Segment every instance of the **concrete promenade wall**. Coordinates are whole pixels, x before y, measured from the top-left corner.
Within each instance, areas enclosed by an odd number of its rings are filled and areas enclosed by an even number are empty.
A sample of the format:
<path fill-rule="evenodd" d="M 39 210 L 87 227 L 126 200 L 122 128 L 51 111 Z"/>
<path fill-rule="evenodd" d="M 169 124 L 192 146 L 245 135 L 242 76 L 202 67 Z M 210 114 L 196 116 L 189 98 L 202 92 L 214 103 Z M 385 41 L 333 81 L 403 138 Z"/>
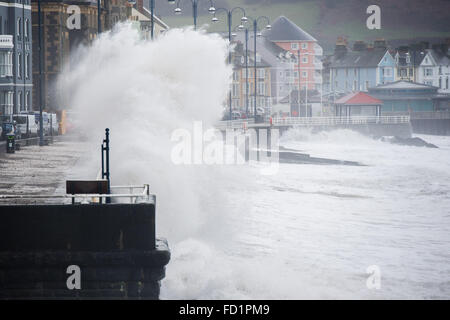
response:
<path fill-rule="evenodd" d="M 313 126 L 309 127 L 305 126 L 298 126 L 297 128 L 312 128 L 313 132 L 328 131 L 339 129 L 346 129 L 355 131 L 365 135 L 376 137 L 387 136 L 395 136 L 403 138 L 410 138 L 412 135 L 412 128 L 410 123 L 402 123 L 398 124 L 353 124 L 349 125 L 319 126 Z M 286 126 L 274 127 L 279 128 L 281 133 L 291 128 L 296 128 L 296 125 L 292 126 Z"/>
<path fill-rule="evenodd" d="M 444 135 L 450 135 L 450 119 L 411 119 L 414 134 L 415 133 L 423 134 Z"/>
<path fill-rule="evenodd" d="M 158 299 L 161 279 L 165 277 L 165 265 L 170 261 L 170 253 L 166 240 L 155 240 L 155 206 L 151 204 L 130 204 L 86 205 L 76 204 L 74 205 L 10 205 L 0 206 L 0 299 L 91 299 L 95 298 L 110 299 Z M 78 265 L 81 271 L 81 289 L 68 290 L 66 283 L 68 277 L 67 268 L 71 265 Z"/>

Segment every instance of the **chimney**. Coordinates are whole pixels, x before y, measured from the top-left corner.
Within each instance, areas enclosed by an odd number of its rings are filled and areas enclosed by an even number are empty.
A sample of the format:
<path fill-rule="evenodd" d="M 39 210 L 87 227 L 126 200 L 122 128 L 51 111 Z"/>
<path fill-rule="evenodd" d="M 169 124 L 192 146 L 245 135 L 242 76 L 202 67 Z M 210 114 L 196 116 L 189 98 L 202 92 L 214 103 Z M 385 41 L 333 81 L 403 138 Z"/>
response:
<path fill-rule="evenodd" d="M 367 44 L 363 41 L 358 40 L 360 41 L 355 41 L 353 47 L 353 51 L 363 51 L 367 49 Z"/>
<path fill-rule="evenodd" d="M 378 48 L 385 49 L 387 48 L 387 44 L 385 39 L 381 38 L 379 38 L 375 40 L 373 46 L 374 44 L 374 48 Z"/>
<path fill-rule="evenodd" d="M 337 58 L 340 58 L 344 56 L 347 52 L 347 40 L 342 37 L 338 37 L 337 39 L 335 48 L 334 53 Z"/>
<path fill-rule="evenodd" d="M 428 41 L 423 41 L 421 42 L 420 43 L 420 44 L 423 50 L 429 49 L 430 45 Z"/>

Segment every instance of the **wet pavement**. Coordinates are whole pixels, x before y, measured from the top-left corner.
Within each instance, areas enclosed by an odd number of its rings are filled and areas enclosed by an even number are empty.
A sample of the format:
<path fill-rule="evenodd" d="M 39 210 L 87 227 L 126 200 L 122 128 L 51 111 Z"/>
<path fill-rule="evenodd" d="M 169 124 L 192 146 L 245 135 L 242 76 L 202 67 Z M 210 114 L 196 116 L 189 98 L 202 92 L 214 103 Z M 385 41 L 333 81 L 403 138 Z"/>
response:
<path fill-rule="evenodd" d="M 81 170 L 75 170 L 86 157 L 89 152 L 87 144 L 76 140 L 65 137 L 57 137 L 53 143 L 42 147 L 35 145 L 22 147 L 13 154 L 8 154 L 4 152 L 0 152 L 0 195 L 44 195 L 65 194 L 65 180 L 69 178 L 77 178 Z M 29 199 L 0 199 L 0 203 L 20 204 L 27 203 L 37 203 L 44 202 L 43 200 Z M 95 178 L 95 176 L 86 178 Z"/>

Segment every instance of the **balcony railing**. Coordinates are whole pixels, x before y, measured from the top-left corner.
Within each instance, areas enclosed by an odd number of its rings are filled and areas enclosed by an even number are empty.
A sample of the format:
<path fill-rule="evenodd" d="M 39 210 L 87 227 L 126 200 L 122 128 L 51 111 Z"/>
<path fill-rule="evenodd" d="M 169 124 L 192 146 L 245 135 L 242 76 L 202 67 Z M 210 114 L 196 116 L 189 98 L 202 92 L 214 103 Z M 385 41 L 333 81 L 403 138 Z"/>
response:
<path fill-rule="evenodd" d="M 5 48 L 10 49 L 14 47 L 13 42 L 13 36 L 11 35 L 0 35 L 0 48 Z"/>

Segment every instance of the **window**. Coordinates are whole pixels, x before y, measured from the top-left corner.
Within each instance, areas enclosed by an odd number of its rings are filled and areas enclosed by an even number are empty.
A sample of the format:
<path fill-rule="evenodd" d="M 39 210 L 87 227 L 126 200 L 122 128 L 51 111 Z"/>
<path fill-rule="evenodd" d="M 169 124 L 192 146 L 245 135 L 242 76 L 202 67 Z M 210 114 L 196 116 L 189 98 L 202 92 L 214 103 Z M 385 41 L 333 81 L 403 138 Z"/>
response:
<path fill-rule="evenodd" d="M 294 50 L 298 50 L 299 49 L 298 44 L 299 43 L 291 43 L 291 49 Z"/>
<path fill-rule="evenodd" d="M 446 81 L 446 89 L 449 89 L 449 79 L 447 76 Z"/>
<path fill-rule="evenodd" d="M 28 69 L 29 63 L 29 55 L 30 54 L 26 53 L 25 60 L 25 76 L 27 80 L 29 77 L 29 67 Z"/>
<path fill-rule="evenodd" d="M 366 81 L 365 84 L 365 90 L 367 91 L 369 87 L 369 81 Z"/>
<path fill-rule="evenodd" d="M 267 106 L 266 105 L 266 103 L 265 98 L 258 98 L 258 106 L 263 107 Z"/>
<path fill-rule="evenodd" d="M 441 88 L 442 88 L 442 78 L 439 78 L 439 83 L 438 87 Z"/>
<path fill-rule="evenodd" d="M 439 75 L 442 75 L 442 68 L 443 67 L 439 66 Z"/>
<path fill-rule="evenodd" d="M 22 91 L 19 91 L 17 97 L 17 109 L 20 111 L 24 111 L 24 110 L 22 106 Z"/>
<path fill-rule="evenodd" d="M 27 19 L 25 20 L 25 24 L 24 35 L 26 40 L 28 39 L 29 25 L 29 19 Z"/>
<path fill-rule="evenodd" d="M 265 69 L 261 69 L 263 68 L 259 69 L 258 70 L 258 78 L 260 79 L 264 79 L 265 77 Z"/>
<path fill-rule="evenodd" d="M 238 97 L 239 95 L 239 84 L 233 84 L 232 89 L 232 93 L 233 97 Z"/>
<path fill-rule="evenodd" d="M 303 78 L 307 78 L 307 71 L 302 71 L 302 76 Z"/>
<path fill-rule="evenodd" d="M 425 68 L 424 71 L 424 76 L 432 76 L 433 74 L 433 69 L 431 68 Z"/>
<path fill-rule="evenodd" d="M 302 43 L 302 49 L 307 49 L 308 48 L 308 44 L 306 43 Z"/>
<path fill-rule="evenodd" d="M 21 37 L 21 20 L 20 16 L 17 20 L 17 37 L 20 41 Z"/>
<path fill-rule="evenodd" d="M 302 63 L 308 63 L 308 56 L 303 56 L 302 59 Z"/>
<path fill-rule="evenodd" d="M 13 114 L 13 92 L 11 91 L 4 91 L 2 92 L 1 101 L 1 109 L 4 115 L 5 114 L 6 115 Z"/>
<path fill-rule="evenodd" d="M 239 79 L 238 73 L 239 72 L 235 71 L 233 73 L 233 79 L 234 81 L 238 81 Z"/>
<path fill-rule="evenodd" d="M 20 78 L 21 78 L 22 65 L 21 62 L 21 53 L 18 53 L 17 58 L 17 77 Z"/>
<path fill-rule="evenodd" d="M 265 95 L 265 84 L 264 82 L 260 82 L 259 84 L 258 82 L 258 90 L 257 94 L 260 95 Z"/>
<path fill-rule="evenodd" d="M 28 91 L 26 91 L 25 100 L 25 111 L 28 111 L 29 110 L 30 102 L 30 92 Z"/>
<path fill-rule="evenodd" d="M 357 91 L 358 87 L 357 89 L 357 82 L 355 79 L 353 82 L 353 91 Z"/>
<path fill-rule="evenodd" d="M 392 68 L 383 68 L 382 72 L 384 77 L 391 77 L 392 75 Z"/>
<path fill-rule="evenodd" d="M 11 52 L 0 52 L 0 77 L 3 77 L 12 76 L 12 56 Z"/>

